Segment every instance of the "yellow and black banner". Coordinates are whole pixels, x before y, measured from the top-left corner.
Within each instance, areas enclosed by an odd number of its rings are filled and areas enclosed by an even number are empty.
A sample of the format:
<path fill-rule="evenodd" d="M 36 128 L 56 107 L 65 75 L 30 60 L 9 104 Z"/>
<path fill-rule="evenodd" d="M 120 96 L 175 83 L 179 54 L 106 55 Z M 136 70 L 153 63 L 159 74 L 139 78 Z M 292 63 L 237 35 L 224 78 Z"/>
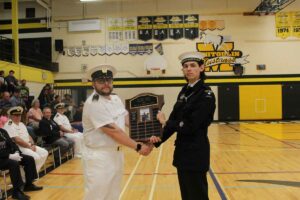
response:
<path fill-rule="evenodd" d="M 195 15 L 184 15 L 184 30 L 185 38 L 193 40 L 194 39 L 199 37 L 199 15 L 193 14 Z"/>
<path fill-rule="evenodd" d="M 152 39 L 153 35 L 153 17 L 151 16 L 145 16 L 141 17 L 138 17 L 138 39 L 140 40 L 147 41 L 151 39 Z"/>
<path fill-rule="evenodd" d="M 153 17 L 153 27 L 154 35 L 154 39 L 159 40 L 164 40 L 168 38 L 168 17 L 166 16 L 157 16 Z"/>
<path fill-rule="evenodd" d="M 175 39 L 175 40 L 183 38 L 183 15 L 176 15 L 172 16 L 169 16 L 169 27 L 168 32 L 169 30 L 169 38 Z"/>

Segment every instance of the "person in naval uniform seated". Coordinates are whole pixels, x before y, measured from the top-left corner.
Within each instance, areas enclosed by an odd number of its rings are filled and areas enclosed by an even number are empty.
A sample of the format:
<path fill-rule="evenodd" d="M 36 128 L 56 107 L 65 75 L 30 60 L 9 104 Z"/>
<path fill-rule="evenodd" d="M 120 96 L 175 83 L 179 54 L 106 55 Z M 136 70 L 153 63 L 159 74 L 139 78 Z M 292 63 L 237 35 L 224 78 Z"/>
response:
<path fill-rule="evenodd" d="M 121 192 L 121 182 L 123 171 L 123 153 L 120 145 L 126 146 L 136 151 L 142 155 L 147 155 L 151 152 L 152 147 L 145 144 L 138 143 L 130 138 L 125 132 L 125 124 L 128 125 L 128 114 L 121 100 L 117 95 L 112 93 L 113 87 L 113 78 L 116 72 L 115 68 L 110 65 L 101 65 L 90 70 L 89 70 L 87 78 L 91 79 L 94 90 L 93 93 L 89 96 L 84 104 L 82 121 L 84 130 L 83 153 L 83 163 L 85 182 L 85 191 L 84 200 L 118 200 Z"/>
<path fill-rule="evenodd" d="M 38 173 L 42 167 L 45 163 L 46 160 L 48 156 L 48 151 L 45 149 L 36 145 L 35 145 L 33 140 L 29 134 L 26 127 L 21 121 L 21 116 L 23 112 L 23 108 L 19 106 L 17 106 L 9 109 L 7 113 L 8 113 L 10 119 L 5 123 L 4 128 L 19 147 L 23 154 L 31 156 L 34 158 L 36 165 L 36 169 Z"/>
<path fill-rule="evenodd" d="M 166 120 L 164 115 L 162 112 L 158 113 L 157 118 L 164 126 L 161 139 L 153 135 L 150 140 L 157 147 L 173 135 L 173 133 L 177 132 L 174 155 L 173 164 L 177 169 L 179 183 L 181 192 L 181 196 L 183 200 L 205 200 L 209 199 L 208 194 L 207 173 L 209 169 L 210 157 L 210 148 L 208 136 L 208 127 L 211 123 L 213 119 L 215 108 L 215 97 L 210 87 L 204 84 L 205 76 L 205 69 L 203 55 L 199 52 L 188 52 L 179 56 L 181 63 L 184 76 L 187 82 L 180 91 L 175 104 L 168 120 Z"/>
<path fill-rule="evenodd" d="M 35 162 L 33 157 L 23 154 L 19 148 L 10 137 L 5 129 L 0 128 L 0 170 L 9 170 L 11 181 L 13 186 L 12 197 L 14 199 L 23 200 L 27 200 L 31 198 L 22 192 L 24 191 L 35 191 L 42 190 L 44 187 L 33 185 L 33 181 L 38 177 L 37 174 Z M 24 167 L 25 177 L 25 183 L 23 182 L 20 170 L 20 165 Z"/>
<path fill-rule="evenodd" d="M 64 113 L 65 111 L 66 113 L 66 105 L 63 103 L 59 103 L 55 105 L 55 108 L 57 112 L 53 119 L 59 126 L 65 137 L 73 141 L 74 143 L 74 149 L 75 157 L 80 158 L 82 153 L 81 146 L 82 141 L 83 137 L 82 133 L 72 127 L 68 118 Z"/>

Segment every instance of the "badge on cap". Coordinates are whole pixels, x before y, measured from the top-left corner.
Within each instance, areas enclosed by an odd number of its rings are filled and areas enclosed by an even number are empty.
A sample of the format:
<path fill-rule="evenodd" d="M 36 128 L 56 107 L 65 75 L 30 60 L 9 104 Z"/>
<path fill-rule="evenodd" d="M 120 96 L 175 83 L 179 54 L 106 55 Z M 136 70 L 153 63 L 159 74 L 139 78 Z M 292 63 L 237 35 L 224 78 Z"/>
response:
<path fill-rule="evenodd" d="M 111 79 L 115 76 L 116 72 L 116 69 L 112 66 L 107 64 L 103 64 L 98 66 L 97 66 L 91 69 L 87 72 L 86 77 L 89 80 L 93 80 L 91 81 L 98 79 Z"/>
<path fill-rule="evenodd" d="M 181 64 L 184 64 L 185 62 L 192 61 L 200 61 L 204 59 L 204 55 L 202 53 L 198 52 L 187 52 L 182 54 L 178 57 L 179 59 L 180 61 L 181 59 Z"/>

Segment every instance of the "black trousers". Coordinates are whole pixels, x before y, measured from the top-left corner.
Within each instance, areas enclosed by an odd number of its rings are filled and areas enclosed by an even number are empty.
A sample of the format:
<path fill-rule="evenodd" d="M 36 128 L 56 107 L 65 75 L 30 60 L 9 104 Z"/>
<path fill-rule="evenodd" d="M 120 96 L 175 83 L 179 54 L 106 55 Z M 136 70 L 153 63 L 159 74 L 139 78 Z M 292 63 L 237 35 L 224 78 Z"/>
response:
<path fill-rule="evenodd" d="M 181 193 L 182 200 L 207 200 L 209 199 L 208 194 L 207 172 L 189 171 L 177 169 L 178 177 Z"/>
<path fill-rule="evenodd" d="M 30 184 L 34 181 L 33 180 L 37 178 L 37 175 L 35 162 L 33 157 L 26 155 L 21 154 L 22 158 L 23 157 L 20 162 L 14 160 L 8 159 L 0 159 L 0 169 L 3 170 L 9 170 L 11 181 L 13 185 L 13 189 L 16 190 L 20 190 L 24 183 L 23 183 L 20 171 L 20 165 L 24 166 L 25 176 L 26 180 L 26 184 Z"/>

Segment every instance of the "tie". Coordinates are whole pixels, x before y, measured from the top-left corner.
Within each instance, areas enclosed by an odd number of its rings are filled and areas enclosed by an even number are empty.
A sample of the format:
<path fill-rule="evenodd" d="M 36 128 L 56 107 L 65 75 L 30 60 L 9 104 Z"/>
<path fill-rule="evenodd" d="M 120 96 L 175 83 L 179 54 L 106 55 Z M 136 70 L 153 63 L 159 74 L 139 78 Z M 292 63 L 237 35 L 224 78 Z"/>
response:
<path fill-rule="evenodd" d="M 99 97 L 99 94 L 94 94 L 92 100 L 93 101 L 98 101 Z"/>

